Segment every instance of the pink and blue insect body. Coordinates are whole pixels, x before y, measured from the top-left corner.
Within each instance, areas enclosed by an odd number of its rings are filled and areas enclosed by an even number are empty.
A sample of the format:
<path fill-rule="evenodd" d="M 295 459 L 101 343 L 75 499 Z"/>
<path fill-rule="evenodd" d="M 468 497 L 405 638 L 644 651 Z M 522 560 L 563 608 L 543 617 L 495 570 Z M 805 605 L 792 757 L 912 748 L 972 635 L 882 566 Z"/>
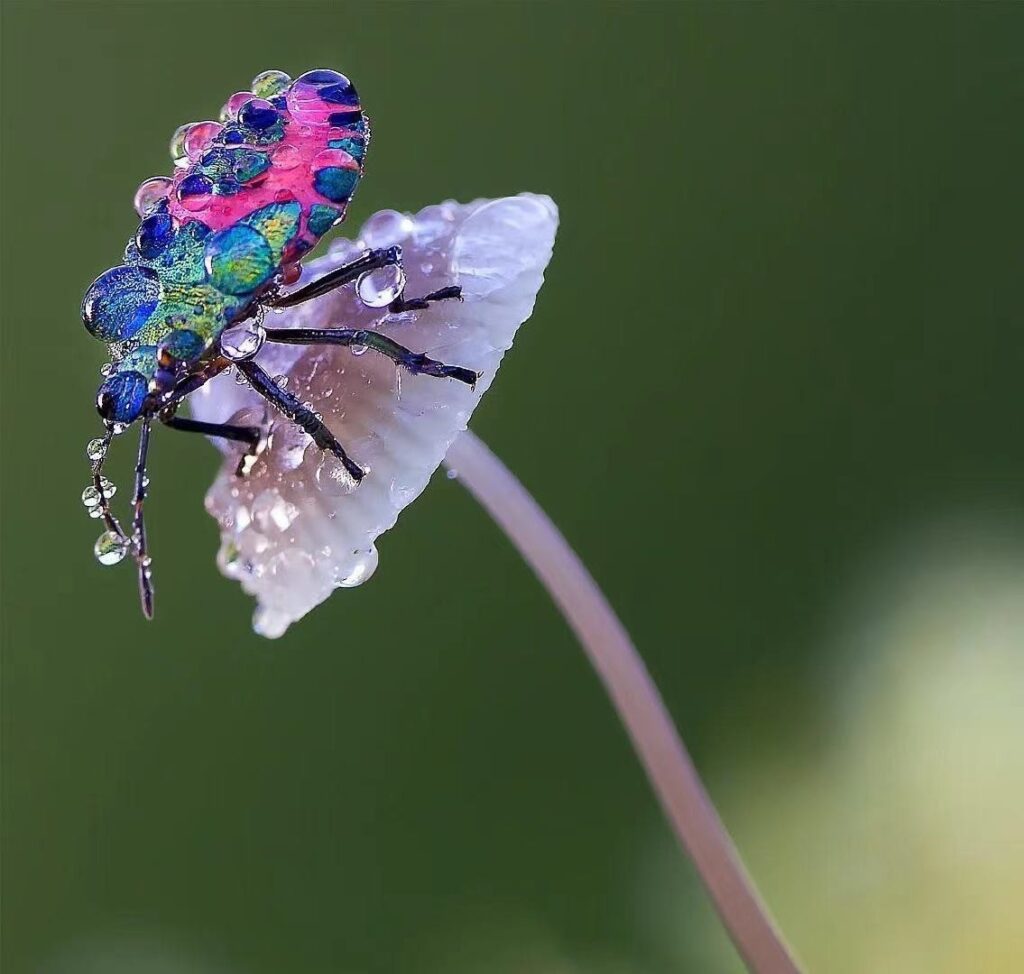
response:
<path fill-rule="evenodd" d="M 320 329 L 264 329 L 259 323 L 262 307 L 289 307 L 377 272 L 391 274 L 381 291 L 392 310 L 419 310 L 433 301 L 460 297 L 455 286 L 413 300 L 402 298 L 401 249 L 373 250 L 322 279 L 284 295 L 281 288 L 298 280 L 300 259 L 344 216 L 362 173 L 371 130 L 352 83 L 337 71 L 319 69 L 293 80 L 281 71 L 262 72 L 249 90 L 231 96 L 219 121 L 181 126 L 172 141 L 175 176 L 146 180 L 136 195 L 136 207 L 143 219 L 126 248 L 123 263 L 104 272 L 90 285 L 81 308 L 86 329 L 109 346 L 112 366 L 98 392 L 97 407 L 107 426 L 107 436 L 90 444 L 94 481 L 82 496 L 93 515 L 104 519 L 107 529 L 95 548 L 100 561 L 110 565 L 132 552 L 138 565 L 144 611 L 151 616 L 153 596 L 142 511 L 146 485 L 145 465 L 152 419 L 177 429 L 243 442 L 253 457 L 265 443 L 261 429 L 198 422 L 175 415 L 186 395 L 231 365 L 276 409 L 301 426 L 321 448 L 336 455 L 357 483 L 364 473 L 313 411 L 272 380 L 252 359 L 264 341 L 360 345 L 378 350 L 407 370 L 474 383 L 476 373 L 428 360 L 375 332 L 331 326 Z M 132 532 L 124 532 L 108 506 L 114 489 L 99 472 L 113 434 L 142 419 Z"/>

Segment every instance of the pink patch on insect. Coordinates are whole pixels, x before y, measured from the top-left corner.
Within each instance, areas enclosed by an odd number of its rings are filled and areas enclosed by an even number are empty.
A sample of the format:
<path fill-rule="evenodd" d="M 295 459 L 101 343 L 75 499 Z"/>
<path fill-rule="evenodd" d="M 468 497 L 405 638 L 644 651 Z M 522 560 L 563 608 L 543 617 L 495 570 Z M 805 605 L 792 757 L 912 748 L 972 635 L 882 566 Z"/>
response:
<path fill-rule="evenodd" d="M 189 130 L 188 154 L 193 164 L 175 172 L 168 196 L 168 210 L 176 224 L 198 220 L 214 231 L 229 227 L 269 203 L 297 200 L 302 208 L 299 235 L 285 253 L 286 261 L 300 255 L 295 245 L 300 239 L 312 247 L 320 238 L 309 230 L 308 219 L 311 208 L 317 204 L 335 207 L 344 216 L 348 201 L 330 200 L 314 189 L 315 172 L 332 167 L 361 172 L 361 165 L 350 153 L 327 146 L 329 141 L 345 138 L 368 140 L 369 133 L 345 126 L 330 125 L 328 119 L 343 109 L 323 100 L 315 86 L 294 83 L 286 95 L 286 109 L 279 111 L 285 134 L 280 141 L 264 146 L 245 143 L 224 149 L 240 148 L 263 153 L 269 157 L 271 166 L 230 195 L 214 193 L 189 196 L 179 196 L 181 184 L 190 176 L 200 172 L 202 156 L 223 128 L 215 123 L 200 123 L 195 133 Z M 235 116 L 247 101 L 258 100 L 251 92 L 233 94 L 226 107 Z M 359 112 L 359 106 L 344 106 L 344 111 Z"/>

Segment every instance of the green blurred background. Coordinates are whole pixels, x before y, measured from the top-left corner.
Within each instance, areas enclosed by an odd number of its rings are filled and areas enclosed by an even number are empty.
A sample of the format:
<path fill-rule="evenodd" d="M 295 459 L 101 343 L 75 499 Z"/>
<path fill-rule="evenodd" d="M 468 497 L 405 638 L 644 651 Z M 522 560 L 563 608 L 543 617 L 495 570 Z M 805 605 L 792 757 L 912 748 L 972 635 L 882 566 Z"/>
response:
<path fill-rule="evenodd" d="M 1018 809 L 1024 798 L 1024 535 L 1020 299 L 1024 7 L 1019 4 L 824 4 L 60 3 L 5 0 L 2 7 L 3 955 L 5 974 L 384 972 L 736 972 L 741 966 L 665 826 L 614 715 L 570 634 L 523 565 L 458 484 L 439 479 L 381 542 L 381 569 L 363 589 L 340 592 L 276 643 L 251 634 L 247 599 L 215 570 L 216 529 L 202 505 L 219 460 L 207 444 L 157 432 L 149 513 L 160 600 L 155 623 L 140 619 L 131 571 L 98 568 L 90 550 L 98 527 L 80 508 L 102 351 L 77 321 L 81 293 L 136 227 L 130 199 L 142 178 L 169 170 L 166 142 L 178 123 L 207 117 L 262 68 L 340 67 L 355 80 L 374 121 L 374 143 L 351 223 L 379 209 L 534 190 L 556 198 L 563 224 L 537 310 L 474 422 L 572 539 L 632 631 L 769 902 L 813 971 L 1019 971 L 1023 964 L 1024 850 Z"/>

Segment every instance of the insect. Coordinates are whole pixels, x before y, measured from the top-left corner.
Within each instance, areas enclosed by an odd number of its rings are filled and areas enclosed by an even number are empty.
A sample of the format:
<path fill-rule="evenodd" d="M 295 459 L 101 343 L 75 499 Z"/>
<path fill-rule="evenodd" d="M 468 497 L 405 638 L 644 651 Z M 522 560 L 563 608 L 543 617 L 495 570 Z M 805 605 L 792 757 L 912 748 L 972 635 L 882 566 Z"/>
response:
<path fill-rule="evenodd" d="M 478 373 L 419 355 L 379 332 L 335 326 L 313 329 L 275 329 L 262 326 L 263 309 L 292 307 L 354 282 L 365 302 L 395 312 L 420 310 L 437 301 L 462 298 L 459 286 L 447 286 L 418 298 L 405 298 L 401 248 L 374 249 L 296 290 L 284 291 L 301 276 L 300 261 L 328 231 L 342 221 L 362 174 L 371 129 L 354 87 L 344 74 L 321 68 L 292 79 L 280 70 L 264 71 L 255 78 L 249 91 L 231 96 L 218 121 L 181 126 L 170 143 L 176 174 L 144 181 L 136 195 L 136 210 L 143 219 L 125 249 L 123 263 L 102 273 L 87 289 L 81 311 L 87 331 L 107 344 L 111 360 L 97 394 L 97 407 L 106 430 L 88 445 L 93 477 L 82 501 L 107 528 L 94 547 L 100 563 L 115 564 L 130 553 L 136 562 L 143 613 L 152 618 L 155 594 L 143 512 L 148 487 L 147 458 L 153 421 L 174 429 L 240 442 L 246 447 L 237 472 L 242 477 L 267 442 L 261 427 L 199 422 L 176 414 L 191 393 L 232 366 L 268 404 L 304 430 L 321 450 L 334 454 L 357 484 L 365 473 L 310 406 L 301 402 L 258 365 L 254 358 L 265 342 L 362 346 L 384 354 L 406 371 L 475 384 Z M 116 488 L 101 473 L 112 438 L 137 421 L 139 430 L 131 528 L 125 531 L 109 506 Z"/>

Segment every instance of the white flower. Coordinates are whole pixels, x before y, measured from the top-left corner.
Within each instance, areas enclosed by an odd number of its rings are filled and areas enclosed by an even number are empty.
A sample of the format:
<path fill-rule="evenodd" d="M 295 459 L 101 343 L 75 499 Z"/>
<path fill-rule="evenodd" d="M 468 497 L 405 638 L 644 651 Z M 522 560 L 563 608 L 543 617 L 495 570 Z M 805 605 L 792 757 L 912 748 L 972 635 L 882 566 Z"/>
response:
<path fill-rule="evenodd" d="M 301 282 L 312 281 L 369 248 L 401 244 L 407 276 L 406 297 L 417 297 L 451 284 L 461 285 L 465 301 L 442 301 L 422 311 L 393 314 L 364 306 L 349 286 L 265 320 L 268 327 L 366 328 L 380 331 L 412 350 L 482 374 L 474 390 L 457 381 L 401 372 L 391 360 L 369 349 L 266 343 L 255 359 L 271 376 L 288 376 L 287 389 L 316 410 L 367 475 L 357 487 L 292 423 L 270 410 L 247 385 L 239 385 L 228 374 L 217 377 L 189 399 L 194 417 L 211 422 L 270 423 L 270 442 L 245 479 L 235 476 L 240 447 L 216 441 L 228 455 L 205 503 L 221 527 L 220 569 L 259 601 L 253 627 L 264 636 L 276 637 L 338 588 L 357 585 L 369 578 L 377 564 L 376 537 L 394 525 L 401 510 L 421 493 L 492 380 L 521 323 L 530 316 L 552 251 L 558 211 L 549 197 L 524 194 L 499 200 L 429 206 L 413 216 L 385 210 L 368 219 L 356 241 L 337 240 L 326 257 L 306 264 Z"/>

